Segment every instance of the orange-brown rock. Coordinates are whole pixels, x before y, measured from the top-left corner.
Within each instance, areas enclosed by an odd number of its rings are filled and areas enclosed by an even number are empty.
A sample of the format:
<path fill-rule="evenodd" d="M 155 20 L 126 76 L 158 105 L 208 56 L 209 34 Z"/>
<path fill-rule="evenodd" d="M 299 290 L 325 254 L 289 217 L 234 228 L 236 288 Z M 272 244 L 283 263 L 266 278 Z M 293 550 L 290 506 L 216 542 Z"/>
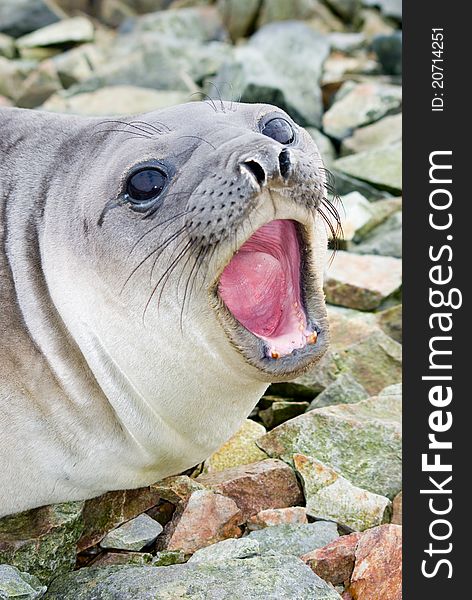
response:
<path fill-rule="evenodd" d="M 245 520 L 265 509 L 282 508 L 299 505 L 303 500 L 303 496 L 295 475 L 292 469 L 284 462 L 274 459 L 268 459 L 259 462 L 232 468 L 219 472 L 202 475 L 197 478 L 198 482 L 233 499 L 241 510 Z"/>
<path fill-rule="evenodd" d="M 298 506 L 296 507 L 292 507 L 263 510 L 251 517 L 247 521 L 247 526 L 249 530 L 254 530 L 261 529 L 266 527 L 290 523 L 293 524 L 307 523 L 306 508 Z"/>
<path fill-rule="evenodd" d="M 388 524 L 368 530 L 361 536 L 356 549 L 355 566 L 351 578 L 351 583 L 348 589 L 354 600 L 402 600 L 402 529 L 400 525 Z"/>
<path fill-rule="evenodd" d="M 303 561 L 307 563 L 316 574 L 326 581 L 330 582 L 334 585 L 348 584 L 354 568 L 356 548 L 362 534 L 357 532 L 349 535 L 342 536 L 322 548 L 317 549 L 301 557 Z"/>
<path fill-rule="evenodd" d="M 186 554 L 191 554 L 199 549 L 223 540 L 241 536 L 242 532 L 240 526 L 243 522 L 241 512 L 235 502 L 230 498 L 210 490 L 202 489 L 192 493 L 187 503 L 177 508 L 172 519 L 165 528 L 164 532 L 158 540 L 159 548 L 169 550 L 181 550 Z"/>

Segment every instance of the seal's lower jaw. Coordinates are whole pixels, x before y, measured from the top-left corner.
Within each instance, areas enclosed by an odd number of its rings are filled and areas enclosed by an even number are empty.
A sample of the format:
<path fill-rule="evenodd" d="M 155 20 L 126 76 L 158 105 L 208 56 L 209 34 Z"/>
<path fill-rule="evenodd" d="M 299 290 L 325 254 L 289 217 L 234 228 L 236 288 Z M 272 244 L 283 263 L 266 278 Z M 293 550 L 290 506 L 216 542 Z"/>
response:
<path fill-rule="evenodd" d="M 315 315 L 311 314 L 310 307 L 317 304 L 313 297 L 315 287 L 309 272 L 309 245 L 305 242 L 303 227 L 294 221 L 282 219 L 269 222 L 258 229 L 237 251 L 222 272 L 217 285 L 216 294 L 221 303 L 217 308 L 226 332 L 248 361 L 271 381 L 293 378 L 312 364 L 323 354 L 326 346 L 326 332 Z M 319 304 L 324 305 L 321 297 Z"/>

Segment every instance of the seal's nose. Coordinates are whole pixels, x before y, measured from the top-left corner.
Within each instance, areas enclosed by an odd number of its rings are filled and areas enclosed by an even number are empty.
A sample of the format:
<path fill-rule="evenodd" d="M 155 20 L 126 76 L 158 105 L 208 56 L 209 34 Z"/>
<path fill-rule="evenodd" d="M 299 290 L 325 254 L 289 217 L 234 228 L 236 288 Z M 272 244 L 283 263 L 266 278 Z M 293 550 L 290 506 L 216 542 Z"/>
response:
<path fill-rule="evenodd" d="M 272 180 L 281 177 L 285 180 L 287 180 L 291 173 L 292 164 L 289 149 L 283 149 L 278 156 L 271 160 L 269 157 L 259 157 L 244 161 L 241 165 L 241 167 L 247 170 L 255 179 L 261 188 Z"/>
<path fill-rule="evenodd" d="M 266 171 L 260 162 L 258 162 L 255 160 L 250 160 L 243 162 L 241 166 L 249 171 L 251 175 L 255 178 L 261 188 L 266 182 L 267 178 Z"/>
<path fill-rule="evenodd" d="M 279 161 L 279 167 L 281 175 L 285 181 L 288 178 L 291 172 L 291 168 L 292 166 L 290 152 L 288 149 L 283 149 L 279 155 L 278 159 Z"/>

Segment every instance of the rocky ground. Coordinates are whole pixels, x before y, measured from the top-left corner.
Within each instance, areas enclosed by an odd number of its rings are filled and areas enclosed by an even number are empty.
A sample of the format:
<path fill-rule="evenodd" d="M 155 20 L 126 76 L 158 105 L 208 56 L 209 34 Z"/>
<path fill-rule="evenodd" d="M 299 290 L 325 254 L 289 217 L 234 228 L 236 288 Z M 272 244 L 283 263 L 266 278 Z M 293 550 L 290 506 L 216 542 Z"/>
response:
<path fill-rule="evenodd" d="M 316 140 L 342 200 L 343 233 L 339 250 L 327 267 L 325 286 L 332 332 L 332 344 L 320 367 L 292 383 L 272 385 L 237 434 L 201 466 L 141 490 L 109 493 L 98 499 L 47 507 L 0 520 L 0 599 L 188 599 L 393 600 L 401 599 L 401 282 L 401 3 L 396 0 L 173 0 L 0 0 L 0 105 L 99 115 L 133 114 L 196 99 L 202 91 L 212 96 L 275 103 L 289 112 Z"/>

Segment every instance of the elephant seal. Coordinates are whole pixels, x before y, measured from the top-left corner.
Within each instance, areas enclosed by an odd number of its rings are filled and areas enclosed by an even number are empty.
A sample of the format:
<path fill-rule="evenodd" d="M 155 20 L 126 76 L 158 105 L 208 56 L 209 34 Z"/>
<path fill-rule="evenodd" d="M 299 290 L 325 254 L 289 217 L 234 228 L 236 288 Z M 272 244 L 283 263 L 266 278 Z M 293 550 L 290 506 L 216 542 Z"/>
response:
<path fill-rule="evenodd" d="M 325 351 L 329 336 L 321 281 L 327 248 L 325 175 L 319 152 L 308 134 L 279 109 L 271 105 L 194 102 L 131 118 L 108 120 L 17 109 L 0 109 L 0 329 L 0 516 L 51 503 L 90 498 L 111 490 L 136 488 L 191 467 L 206 458 L 238 429 L 270 382 L 290 380 L 315 364 Z"/>

